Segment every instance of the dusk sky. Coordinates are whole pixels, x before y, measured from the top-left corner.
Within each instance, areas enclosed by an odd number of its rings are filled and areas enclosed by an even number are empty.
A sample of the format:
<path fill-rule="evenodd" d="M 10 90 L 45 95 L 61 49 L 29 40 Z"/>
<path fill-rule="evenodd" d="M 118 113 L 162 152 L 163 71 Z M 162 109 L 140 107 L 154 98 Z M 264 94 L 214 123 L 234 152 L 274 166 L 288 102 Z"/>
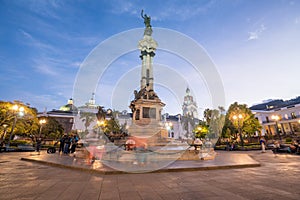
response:
<path fill-rule="evenodd" d="M 164 1 L 110 0 L 95 1 L 73 0 L 60 1 L 36 0 L 0 0 L 0 71 L 1 75 L 0 90 L 0 99 L 6 101 L 20 100 L 42 111 L 46 106 L 48 110 L 56 109 L 65 104 L 69 98 L 73 98 L 73 87 L 81 65 L 90 53 L 102 42 L 115 35 L 130 30 L 144 27 L 143 20 L 140 15 L 142 8 L 151 18 L 151 23 L 153 27 L 170 29 L 184 34 L 202 46 L 214 64 L 221 78 L 224 89 L 226 102 L 226 108 L 233 102 L 245 103 L 250 106 L 268 99 L 291 99 L 300 95 L 300 1 L 284 0 L 200 0 L 168 0 Z M 136 88 L 139 84 L 139 66 L 141 62 L 138 49 L 120 57 L 112 63 L 103 79 L 95 90 L 97 104 L 112 108 L 110 93 L 121 77 L 134 71 L 138 71 L 136 79 Z M 179 96 L 185 93 L 184 88 L 191 87 L 196 98 L 200 113 L 211 105 L 209 93 L 205 87 L 205 79 L 194 81 L 194 74 L 188 68 L 189 63 L 163 51 L 158 50 L 154 59 L 158 74 L 154 78 L 158 80 L 164 68 L 158 66 L 163 65 L 183 75 L 187 83 L 182 85 L 182 92 Z M 181 104 L 184 99 L 167 98 L 173 91 L 158 86 L 157 93 L 167 105 L 164 111 L 173 114 L 181 113 Z M 115 108 L 119 110 L 128 108 L 132 95 L 123 99 L 124 107 L 120 106 Z M 143 29 L 136 39 L 136 47 L 143 34 Z M 91 97 L 87 95 L 86 102 Z M 134 93 L 130 88 L 129 94 Z M 155 28 L 153 36 L 155 40 Z M 157 41 L 159 45 L 163 42 Z"/>

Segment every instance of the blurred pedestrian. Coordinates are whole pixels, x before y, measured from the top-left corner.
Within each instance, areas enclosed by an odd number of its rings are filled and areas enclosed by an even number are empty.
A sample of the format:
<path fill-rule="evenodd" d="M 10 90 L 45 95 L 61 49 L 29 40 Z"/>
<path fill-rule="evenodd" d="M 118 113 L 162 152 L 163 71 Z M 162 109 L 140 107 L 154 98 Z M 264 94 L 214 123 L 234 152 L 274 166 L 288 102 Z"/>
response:
<path fill-rule="evenodd" d="M 137 164 L 141 165 L 139 166 L 144 166 L 146 164 L 147 160 L 147 152 L 148 152 L 147 148 L 147 144 L 142 142 L 141 142 L 137 143 L 137 144 L 135 152 Z"/>
<path fill-rule="evenodd" d="M 40 154 L 41 142 L 41 138 L 38 138 L 36 144 L 36 150 L 38 153 L 39 154 Z"/>
<path fill-rule="evenodd" d="M 64 152 L 63 150 L 64 154 L 68 154 L 69 152 L 69 150 L 71 142 L 71 137 L 69 136 L 68 135 L 65 139 Z"/>
<path fill-rule="evenodd" d="M 4 140 L 3 139 L 0 143 L 0 152 L 2 152 L 2 148 L 5 153 L 6 149 Z"/>
<path fill-rule="evenodd" d="M 78 140 L 77 136 L 75 134 L 71 139 L 71 148 L 70 153 L 74 153 L 75 152 Z"/>
<path fill-rule="evenodd" d="M 230 149 L 230 142 L 228 137 L 226 140 L 226 150 L 229 151 Z"/>
<path fill-rule="evenodd" d="M 275 139 L 274 146 L 275 144 L 274 153 L 275 153 L 279 152 L 280 146 L 281 146 L 280 141 L 276 140 Z"/>
<path fill-rule="evenodd" d="M 65 138 L 66 140 L 67 135 L 63 135 L 60 139 L 59 153 L 62 152 L 64 152 Z"/>
<path fill-rule="evenodd" d="M 260 141 L 261 146 L 262 150 L 262 153 L 265 153 L 267 151 L 265 149 L 266 141 L 263 136 L 262 138 L 261 136 Z"/>

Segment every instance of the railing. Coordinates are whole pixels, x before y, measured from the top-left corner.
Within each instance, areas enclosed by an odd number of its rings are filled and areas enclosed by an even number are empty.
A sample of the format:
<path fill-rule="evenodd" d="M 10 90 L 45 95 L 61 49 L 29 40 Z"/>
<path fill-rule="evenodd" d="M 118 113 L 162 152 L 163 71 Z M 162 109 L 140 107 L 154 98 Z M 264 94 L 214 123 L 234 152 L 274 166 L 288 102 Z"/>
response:
<path fill-rule="evenodd" d="M 296 117 L 294 117 L 288 116 L 290 117 L 286 118 L 285 117 L 280 119 L 279 121 L 278 119 L 278 122 L 282 122 L 290 120 L 296 119 L 300 120 L 300 115 L 296 115 Z M 276 123 L 276 121 L 274 120 L 265 121 L 267 120 L 261 122 L 264 124 L 265 123 Z"/>

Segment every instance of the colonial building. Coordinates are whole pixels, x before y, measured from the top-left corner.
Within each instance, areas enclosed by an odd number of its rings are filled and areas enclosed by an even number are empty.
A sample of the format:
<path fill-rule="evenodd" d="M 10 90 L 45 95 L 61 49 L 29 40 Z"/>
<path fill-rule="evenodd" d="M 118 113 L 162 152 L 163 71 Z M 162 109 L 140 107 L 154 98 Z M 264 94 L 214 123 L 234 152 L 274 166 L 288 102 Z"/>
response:
<path fill-rule="evenodd" d="M 262 130 L 261 135 L 287 135 L 291 134 L 291 135 L 299 133 L 300 135 L 300 97 L 297 98 L 285 101 L 281 100 L 273 100 L 260 104 L 250 107 L 251 110 L 262 125 Z"/>
<path fill-rule="evenodd" d="M 115 114 L 115 118 L 117 121 L 121 126 L 125 126 L 126 130 L 127 129 L 132 125 L 132 115 L 133 117 L 132 113 L 129 113 L 125 110 L 121 111 L 123 112 L 116 112 Z"/>
<path fill-rule="evenodd" d="M 70 133 L 73 128 L 74 122 L 74 117 L 77 115 L 78 111 L 77 107 L 74 104 L 73 99 L 69 99 L 66 105 L 60 107 L 60 109 L 58 110 L 53 109 L 52 111 L 46 111 L 46 109 L 43 113 L 39 113 L 38 116 L 40 118 L 42 117 L 53 118 L 59 122 L 62 126 L 64 128 L 64 132 L 66 133 Z"/>
<path fill-rule="evenodd" d="M 74 118 L 74 126 L 73 128 L 79 132 L 82 132 L 87 130 L 90 129 L 92 130 L 97 124 L 97 121 L 96 114 L 98 111 L 99 105 L 96 104 L 95 93 L 92 93 L 92 96 L 86 104 L 78 107 L 78 112 L 76 116 Z"/>
<path fill-rule="evenodd" d="M 64 128 L 64 132 L 68 134 L 73 130 L 82 131 L 83 131 L 87 128 L 86 125 L 89 124 L 89 127 L 94 127 L 97 123 L 96 114 L 98 110 L 99 105 L 95 105 L 95 95 L 93 92 L 91 99 L 84 105 L 77 108 L 74 104 L 74 103 L 73 99 L 69 99 L 66 105 L 61 106 L 58 110 L 54 109 L 51 111 L 46 111 L 46 109 L 43 113 L 39 113 L 38 116 L 39 117 L 53 118 L 59 122 L 62 126 Z"/>
<path fill-rule="evenodd" d="M 199 123 L 198 114 L 198 108 L 196 102 L 195 102 L 193 97 L 190 92 L 189 88 L 186 89 L 186 94 L 183 99 L 182 110 L 182 114 L 174 115 L 170 115 L 167 113 L 163 115 L 163 119 L 165 126 L 166 127 L 168 131 L 168 135 L 170 138 L 179 139 L 183 139 L 192 138 L 193 136 L 193 131 L 195 126 Z"/>

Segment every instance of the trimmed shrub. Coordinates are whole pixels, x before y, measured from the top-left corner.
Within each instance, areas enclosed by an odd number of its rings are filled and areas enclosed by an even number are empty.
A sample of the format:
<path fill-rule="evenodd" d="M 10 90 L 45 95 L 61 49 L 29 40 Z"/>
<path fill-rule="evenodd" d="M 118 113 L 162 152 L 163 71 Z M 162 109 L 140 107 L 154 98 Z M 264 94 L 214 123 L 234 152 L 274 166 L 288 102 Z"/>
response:
<path fill-rule="evenodd" d="M 10 142 L 10 146 L 27 145 L 32 145 L 32 142 L 27 140 L 13 140 Z"/>
<path fill-rule="evenodd" d="M 292 138 L 286 138 L 286 143 L 291 143 L 292 142 Z"/>

